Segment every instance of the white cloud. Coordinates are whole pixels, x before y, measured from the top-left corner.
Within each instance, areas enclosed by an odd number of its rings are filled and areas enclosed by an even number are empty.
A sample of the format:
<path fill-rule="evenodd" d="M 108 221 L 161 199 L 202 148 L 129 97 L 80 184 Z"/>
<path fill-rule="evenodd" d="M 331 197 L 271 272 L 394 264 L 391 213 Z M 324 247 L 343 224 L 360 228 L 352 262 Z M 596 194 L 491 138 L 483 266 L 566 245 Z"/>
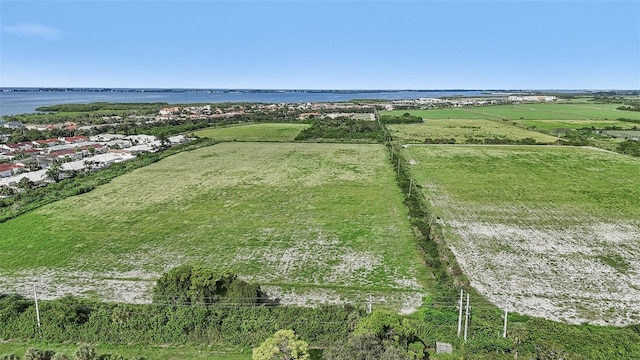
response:
<path fill-rule="evenodd" d="M 38 24 L 28 23 L 22 23 L 12 26 L 7 26 L 4 28 L 5 32 L 9 33 L 43 38 L 49 40 L 55 40 L 59 38 L 64 32 L 61 30 Z"/>

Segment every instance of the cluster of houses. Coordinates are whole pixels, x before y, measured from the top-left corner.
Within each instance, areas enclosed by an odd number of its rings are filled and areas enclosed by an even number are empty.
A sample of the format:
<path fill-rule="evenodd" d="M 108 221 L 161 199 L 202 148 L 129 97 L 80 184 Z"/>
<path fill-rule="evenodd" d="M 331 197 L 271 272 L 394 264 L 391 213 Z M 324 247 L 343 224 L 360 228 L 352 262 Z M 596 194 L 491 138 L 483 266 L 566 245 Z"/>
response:
<path fill-rule="evenodd" d="M 167 107 L 161 109 L 155 119 L 155 121 L 173 119 L 187 119 L 224 118 L 254 112 L 300 111 L 303 111 L 301 118 L 309 117 L 309 114 L 317 114 L 317 112 L 348 110 L 368 108 L 373 110 L 373 105 L 364 105 L 352 103 L 308 103 L 288 103 L 266 104 L 240 105 L 236 105 L 232 107 L 223 109 L 219 108 L 212 108 L 211 105 L 182 107 Z"/>
<path fill-rule="evenodd" d="M 154 136 L 142 135 L 99 134 L 91 137 L 79 136 L 30 141 L 10 144 L 0 144 L 0 186 L 8 186 L 16 189 L 22 179 L 26 178 L 36 186 L 51 181 L 47 173 L 54 163 L 58 163 L 61 177 L 69 176 L 74 172 L 95 170 L 106 167 L 112 164 L 132 159 L 142 152 L 155 152 L 164 145 L 175 145 L 189 140 L 181 135 L 168 137 L 168 144 L 164 144 Z"/>
<path fill-rule="evenodd" d="M 238 109 L 231 109 L 223 110 L 219 108 L 212 109 L 211 105 L 206 105 L 202 106 L 174 107 L 168 107 L 160 109 L 158 114 L 155 118 L 155 121 L 159 121 L 173 119 L 196 119 L 219 118 L 231 117 L 232 116 L 244 114 L 244 108 L 240 105 Z"/>
<path fill-rule="evenodd" d="M 482 106 L 489 105 L 497 105 L 502 103 L 502 99 L 480 98 L 455 98 L 451 99 L 441 98 L 418 98 L 420 99 L 399 100 L 395 100 L 390 103 L 383 105 L 386 110 L 393 110 L 399 108 L 413 108 L 418 107 L 421 109 L 426 109 L 446 107 Z"/>
<path fill-rule="evenodd" d="M 516 103 L 527 102 L 554 102 L 558 100 L 556 96 L 542 96 L 544 95 L 538 96 L 517 96 L 511 95 L 513 96 L 508 96 L 507 101 Z"/>
<path fill-rule="evenodd" d="M 19 122 L 15 121 L 6 122 L 6 121 L 0 119 L 0 128 L 17 129 L 23 127 L 23 124 Z"/>

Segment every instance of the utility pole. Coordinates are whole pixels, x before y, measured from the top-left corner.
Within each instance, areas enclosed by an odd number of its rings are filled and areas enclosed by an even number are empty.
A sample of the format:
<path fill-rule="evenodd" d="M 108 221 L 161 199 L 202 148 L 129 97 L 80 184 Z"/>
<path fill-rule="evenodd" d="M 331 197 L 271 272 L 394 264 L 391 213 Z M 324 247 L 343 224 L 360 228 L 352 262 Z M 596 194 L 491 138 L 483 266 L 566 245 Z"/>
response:
<path fill-rule="evenodd" d="M 413 186 L 413 179 L 411 179 L 410 182 L 409 190 L 408 195 L 409 199 L 411 195 L 411 191 Z"/>
<path fill-rule="evenodd" d="M 36 310 L 37 326 L 39 327 L 41 326 L 39 310 L 37 294 L 37 285 L 34 285 L 34 292 L 35 306 Z"/>
<path fill-rule="evenodd" d="M 400 156 L 398 156 L 398 163 L 397 168 L 398 166 L 397 174 L 398 178 L 400 174 Z"/>
<path fill-rule="evenodd" d="M 469 294 L 467 294 L 466 310 L 465 315 L 465 319 L 464 338 L 464 342 L 468 341 L 467 340 L 468 330 L 469 310 Z"/>
<path fill-rule="evenodd" d="M 369 295 L 369 299 L 367 307 L 367 314 L 370 314 L 372 311 L 372 297 L 373 296 Z"/>
<path fill-rule="evenodd" d="M 503 338 L 506 338 L 507 330 L 507 319 L 508 313 L 507 306 L 509 305 L 505 305 L 504 316 L 504 321 L 503 334 Z"/>
<path fill-rule="evenodd" d="M 463 290 L 462 288 L 460 292 L 459 309 L 458 324 L 457 335 L 458 339 L 460 337 L 462 324 L 462 311 L 463 303 Z"/>

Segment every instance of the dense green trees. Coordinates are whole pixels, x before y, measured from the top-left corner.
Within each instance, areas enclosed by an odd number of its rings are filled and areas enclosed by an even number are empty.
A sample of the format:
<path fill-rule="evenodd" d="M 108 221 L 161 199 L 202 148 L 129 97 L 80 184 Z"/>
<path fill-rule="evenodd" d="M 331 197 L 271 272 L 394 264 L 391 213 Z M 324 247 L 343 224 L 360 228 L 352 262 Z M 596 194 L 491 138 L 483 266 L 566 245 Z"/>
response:
<path fill-rule="evenodd" d="M 86 104 L 64 104 L 38 107 L 36 110 L 42 112 L 92 112 L 103 111 L 99 114 L 103 116 L 110 111 L 134 111 L 139 114 L 155 114 L 164 107 L 170 106 L 168 105 L 170 104 L 162 102 L 150 103 L 120 103 L 98 102 Z"/>
<path fill-rule="evenodd" d="M 299 133 L 295 140 L 301 140 L 305 141 L 310 140 L 320 141 L 324 140 L 337 141 L 337 140 L 349 142 L 355 141 L 380 142 L 384 140 L 384 131 L 376 121 L 370 121 L 356 120 L 345 117 L 338 117 L 334 119 L 329 118 L 315 119 L 311 126 Z"/>
<path fill-rule="evenodd" d="M 640 101 L 625 101 L 625 105 L 623 105 L 619 107 L 617 107 L 617 110 L 632 111 L 640 111 Z"/>
<path fill-rule="evenodd" d="M 35 308 L 33 300 L 16 296 L 0 295 L 0 339 L 12 339 L 25 340 L 37 338 L 49 342 L 132 344 L 219 344 L 236 347 L 255 347 L 281 329 L 292 329 L 302 338 L 315 346 L 328 346 L 348 337 L 350 332 L 363 314 L 362 310 L 347 306 L 326 306 L 315 308 L 287 306 L 244 305 L 220 302 L 207 305 L 159 304 L 115 304 L 75 298 L 60 299 L 51 301 L 40 301 L 41 327 L 35 325 Z"/>
<path fill-rule="evenodd" d="M 617 151 L 621 153 L 630 155 L 640 157 L 640 143 L 639 141 L 635 141 L 627 140 L 628 141 L 621 142 L 617 147 Z"/>
<path fill-rule="evenodd" d="M 401 124 L 418 123 L 422 123 L 423 121 L 422 117 L 418 116 L 411 115 L 410 113 L 405 113 L 401 116 L 389 115 L 380 115 L 380 122 L 384 124 Z"/>

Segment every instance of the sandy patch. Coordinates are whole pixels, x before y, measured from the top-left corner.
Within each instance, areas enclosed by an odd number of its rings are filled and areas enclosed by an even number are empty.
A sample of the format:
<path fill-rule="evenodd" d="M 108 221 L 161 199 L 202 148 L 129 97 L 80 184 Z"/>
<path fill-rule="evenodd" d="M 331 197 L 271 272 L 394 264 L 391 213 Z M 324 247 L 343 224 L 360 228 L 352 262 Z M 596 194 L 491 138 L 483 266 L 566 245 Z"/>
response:
<path fill-rule="evenodd" d="M 605 325 L 624 325 L 637 322 L 640 317 L 640 249 L 636 246 L 640 241 L 640 228 L 637 224 L 605 222 L 559 228 L 481 222 L 473 221 L 447 221 L 448 231 L 453 236 L 452 249 L 460 265 L 468 276 L 473 286 L 499 306 L 510 304 L 511 308 L 520 313 L 573 323 L 587 322 Z"/>

